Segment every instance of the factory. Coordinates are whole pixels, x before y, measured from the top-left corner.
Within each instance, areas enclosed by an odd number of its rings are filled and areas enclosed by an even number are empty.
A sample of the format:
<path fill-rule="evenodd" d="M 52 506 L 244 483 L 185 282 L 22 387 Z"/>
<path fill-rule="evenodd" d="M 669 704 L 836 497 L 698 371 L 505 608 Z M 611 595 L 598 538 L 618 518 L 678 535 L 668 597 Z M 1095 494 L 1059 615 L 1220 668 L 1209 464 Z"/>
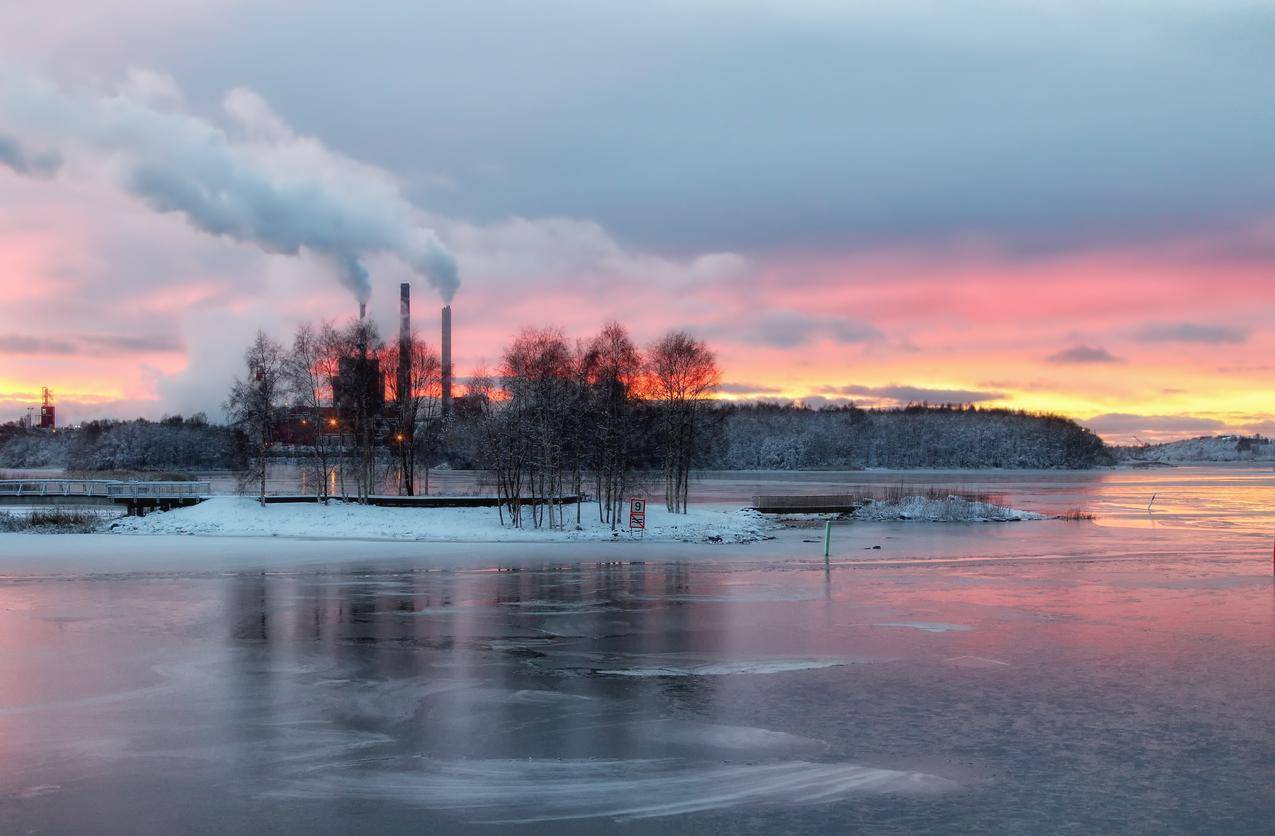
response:
<path fill-rule="evenodd" d="M 320 435 L 335 440 L 347 438 L 355 427 L 368 427 L 377 443 L 384 443 L 395 436 L 401 412 L 394 400 L 386 395 L 387 374 L 377 353 L 365 344 L 358 346 L 350 353 L 337 359 L 336 373 L 330 381 L 331 402 L 323 408 L 318 423 L 309 415 L 298 412 L 289 414 L 280 424 L 277 435 L 283 445 L 312 446 Z M 411 368 L 412 344 L 410 283 L 400 284 L 400 308 L 398 342 L 398 356 L 405 359 L 398 363 L 394 393 L 409 392 L 413 373 Z M 442 417 L 450 415 L 453 408 L 452 313 L 451 305 L 444 305 L 440 314 L 440 359 L 441 363 L 440 406 Z M 366 319 L 366 304 L 359 303 L 359 321 Z"/>

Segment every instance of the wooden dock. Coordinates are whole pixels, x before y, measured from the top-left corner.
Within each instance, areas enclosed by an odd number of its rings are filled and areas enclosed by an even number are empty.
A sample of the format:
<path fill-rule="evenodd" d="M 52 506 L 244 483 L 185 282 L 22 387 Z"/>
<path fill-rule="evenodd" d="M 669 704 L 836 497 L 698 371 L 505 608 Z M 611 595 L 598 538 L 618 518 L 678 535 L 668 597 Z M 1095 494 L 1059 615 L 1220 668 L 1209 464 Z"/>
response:
<path fill-rule="evenodd" d="M 777 514 L 788 513 L 853 513 L 863 505 L 863 498 L 853 495 L 831 494 L 821 495 L 754 495 L 752 509 L 761 513 Z"/>

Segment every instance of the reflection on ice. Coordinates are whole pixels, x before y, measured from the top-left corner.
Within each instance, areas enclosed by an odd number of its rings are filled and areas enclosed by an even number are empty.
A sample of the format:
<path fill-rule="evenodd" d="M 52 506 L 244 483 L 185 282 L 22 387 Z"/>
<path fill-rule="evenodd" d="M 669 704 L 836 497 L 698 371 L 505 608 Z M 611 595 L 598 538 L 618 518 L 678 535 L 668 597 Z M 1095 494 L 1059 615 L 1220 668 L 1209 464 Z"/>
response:
<path fill-rule="evenodd" d="M 973 656 L 959 656 L 950 658 L 944 660 L 945 664 L 957 667 L 972 668 L 1003 668 L 1010 667 L 1009 663 L 998 660 L 983 657 Z"/>
<path fill-rule="evenodd" d="M 827 804 L 868 793 L 939 793 L 957 788 L 956 782 L 932 774 L 873 768 L 852 764 L 793 761 L 763 764 L 707 765 L 664 759 L 599 760 L 595 759 L 522 759 L 459 760 L 405 759 L 394 766 L 358 771 L 329 771 L 305 775 L 275 795 L 286 798 L 323 799 L 335 796 L 392 801 L 434 809 L 456 811 L 483 822 L 532 822 L 603 817 L 618 820 L 650 818 L 750 806 Z"/>
<path fill-rule="evenodd" d="M 909 628 L 929 632 L 963 632 L 972 629 L 970 626 L 966 625 L 937 622 L 918 622 L 892 622 L 876 623 L 871 626 L 879 627 Z"/>
<path fill-rule="evenodd" d="M 598 670 L 597 673 L 604 675 L 635 677 L 679 677 L 720 676 L 746 674 L 774 674 L 843 666 L 854 663 L 858 660 L 838 659 L 766 659 L 717 662 L 685 666 L 672 666 L 666 665 L 617 669 Z"/>

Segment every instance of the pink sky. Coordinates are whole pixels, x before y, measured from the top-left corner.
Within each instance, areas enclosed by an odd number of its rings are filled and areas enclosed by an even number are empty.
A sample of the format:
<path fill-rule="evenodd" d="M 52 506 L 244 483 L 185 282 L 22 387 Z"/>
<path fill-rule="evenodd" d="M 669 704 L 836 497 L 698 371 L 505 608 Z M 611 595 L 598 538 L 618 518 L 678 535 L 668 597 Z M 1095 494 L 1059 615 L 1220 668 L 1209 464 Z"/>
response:
<path fill-rule="evenodd" d="M 412 280 L 417 325 L 432 335 L 449 257 L 459 270 L 455 352 L 460 374 L 494 361 L 518 327 L 550 325 L 583 338 L 614 317 L 644 342 L 681 327 L 709 341 L 721 359 L 724 397 L 891 406 L 918 400 L 967 402 L 1068 414 L 1118 443 L 1230 432 L 1275 433 L 1275 203 L 1271 202 L 1275 108 L 1261 86 L 1275 59 L 1233 34 L 1258 28 L 1264 13 L 1251 3 L 1176 4 L 1149 20 L 1139 3 L 1051 4 L 979 17 L 940 4 L 739 3 L 727 19 L 711 1 L 627 7 L 553 3 L 505 10 L 499 21 L 474 4 L 385 5 L 374 14 L 343 4 L 181 2 L 117 7 L 74 0 L 63 11 L 29 7 L 0 39 L 0 420 L 19 418 L 51 387 L 63 421 L 205 411 L 215 418 L 250 336 L 260 327 L 284 341 L 299 321 L 352 315 L 351 276 L 366 267 L 373 293 L 368 311 L 388 330 L 395 327 L 398 282 Z"/>
<path fill-rule="evenodd" d="M 1112 440 L 1173 437 L 1225 430 L 1271 432 L 1275 287 L 1263 262 L 1233 257 L 1238 241 L 1261 240 L 1263 229 L 1024 259 L 973 244 L 943 251 L 786 252 L 761 258 L 743 256 L 671 260 L 626 250 L 593 225 L 528 223 L 529 228 L 464 228 L 456 236 L 465 282 L 455 302 L 457 360 L 462 374 L 483 362 L 493 364 L 507 338 L 522 325 L 554 325 L 582 337 L 615 316 L 646 341 L 670 327 L 684 327 L 706 338 L 719 353 L 728 397 L 833 400 L 889 405 L 921 397 L 1062 412 L 1098 426 Z M 0 207 L 0 357 L 0 410 L 16 418 L 46 385 L 55 391 L 67 419 L 204 410 L 215 414 L 244 344 L 258 325 L 283 338 L 298 321 L 350 316 L 355 303 L 322 262 L 272 254 L 197 233 L 176 216 L 157 215 L 109 186 L 28 180 L 4 172 L 0 191 L 22 198 Z M 388 330 L 394 327 L 397 283 L 411 274 L 388 257 L 371 263 L 374 294 L 369 312 Z M 434 331 L 438 296 L 417 281 L 414 299 L 418 328 Z"/>

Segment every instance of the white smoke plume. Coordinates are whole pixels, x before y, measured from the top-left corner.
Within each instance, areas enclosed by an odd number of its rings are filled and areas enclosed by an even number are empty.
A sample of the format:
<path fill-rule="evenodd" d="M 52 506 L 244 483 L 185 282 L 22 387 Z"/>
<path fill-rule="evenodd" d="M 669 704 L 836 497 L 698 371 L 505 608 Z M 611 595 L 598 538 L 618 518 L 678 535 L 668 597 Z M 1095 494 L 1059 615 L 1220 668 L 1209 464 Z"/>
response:
<path fill-rule="evenodd" d="M 179 213 L 201 231 L 262 247 L 265 251 L 294 255 L 305 249 L 325 256 L 360 303 L 368 301 L 371 289 L 364 258 L 375 253 L 395 254 L 437 289 L 444 300 L 450 302 L 459 284 L 455 259 L 387 172 L 330 151 L 314 138 L 297 135 L 255 92 L 233 89 L 221 102 L 227 123 L 223 126 L 186 111 L 180 92 L 170 78 L 137 71 L 114 92 L 93 94 L 70 92 L 44 80 L 0 68 L 0 164 L 29 176 L 51 176 L 60 166 L 76 175 L 102 163 L 122 187 L 157 211 Z"/>

